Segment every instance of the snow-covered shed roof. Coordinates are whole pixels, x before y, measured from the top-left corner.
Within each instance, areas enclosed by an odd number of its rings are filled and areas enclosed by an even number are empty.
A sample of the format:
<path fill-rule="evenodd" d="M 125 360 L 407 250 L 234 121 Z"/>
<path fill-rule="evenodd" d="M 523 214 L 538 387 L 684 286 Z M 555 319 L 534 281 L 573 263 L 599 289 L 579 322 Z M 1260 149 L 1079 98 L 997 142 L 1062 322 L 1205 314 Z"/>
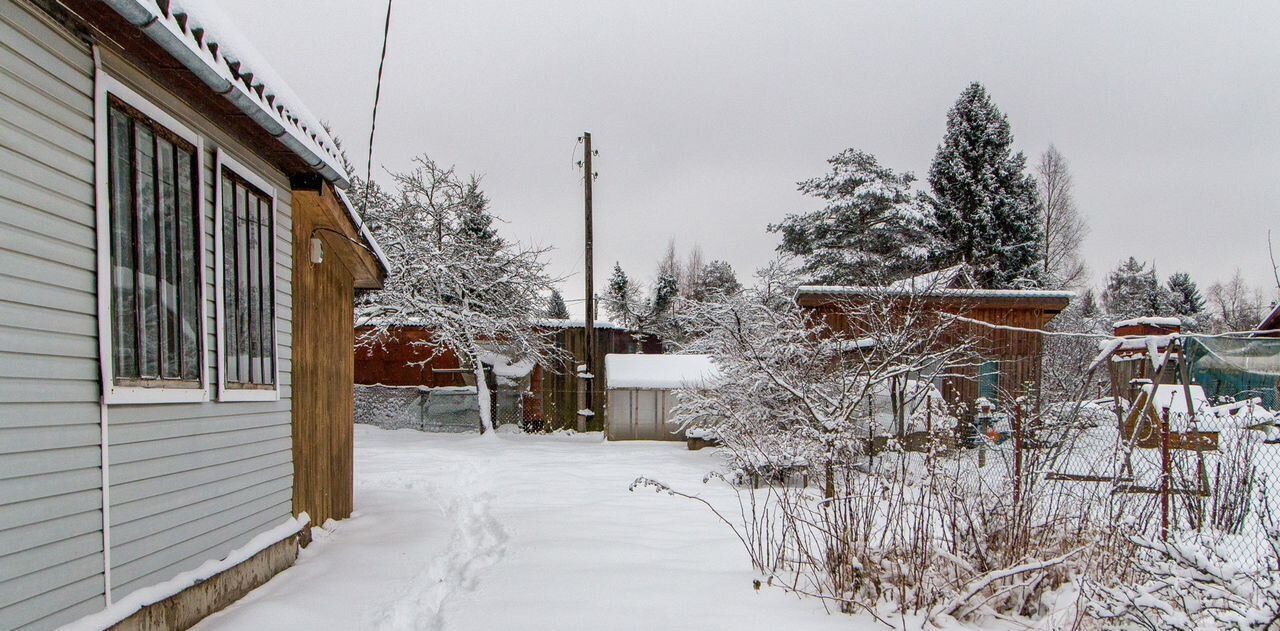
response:
<path fill-rule="evenodd" d="M 1145 316 L 1118 321 L 1114 322 L 1113 327 L 1117 328 L 1139 326 L 1145 325 L 1165 328 L 1181 326 L 1181 319 L 1174 317 L 1165 317 Z"/>
<path fill-rule="evenodd" d="M 606 388 L 661 389 L 692 388 L 705 387 L 719 377 L 719 371 L 708 355 L 607 354 L 605 358 Z"/>
<path fill-rule="evenodd" d="M 543 326 L 547 328 L 585 328 L 586 324 L 584 319 L 571 319 L 546 318 L 541 319 L 536 322 L 539 326 Z M 624 331 L 628 329 L 621 325 L 607 321 L 597 320 L 593 322 L 593 328 L 597 330 L 615 330 Z"/>
<path fill-rule="evenodd" d="M 927 289 L 902 285 L 878 286 L 853 286 L 801 285 L 796 292 L 796 298 L 867 296 L 880 297 L 914 296 L 923 297 L 949 297 L 965 299 L 1021 299 L 1044 300 L 1069 300 L 1075 296 L 1074 292 L 1057 290 L 1023 289 L 992 289 L 946 288 Z"/>

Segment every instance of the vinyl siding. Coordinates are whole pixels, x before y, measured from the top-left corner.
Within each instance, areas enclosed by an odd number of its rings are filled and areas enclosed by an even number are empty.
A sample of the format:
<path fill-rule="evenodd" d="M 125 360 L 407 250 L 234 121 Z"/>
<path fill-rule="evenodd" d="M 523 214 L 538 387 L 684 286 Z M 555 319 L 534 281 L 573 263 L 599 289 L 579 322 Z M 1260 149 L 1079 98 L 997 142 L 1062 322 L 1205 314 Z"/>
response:
<path fill-rule="evenodd" d="M 93 145 L 93 65 L 91 51 L 42 19 L 21 0 L 0 0 L 0 629 L 50 629 L 105 607 L 96 280 Z M 111 589 L 113 600 L 224 555 L 292 515 L 293 469 L 291 447 L 291 330 L 292 222 L 287 178 L 106 49 L 102 64 L 113 75 L 201 135 L 204 140 L 201 205 L 204 236 L 206 348 L 211 401 L 195 404 L 110 405 L 109 410 Z M 275 255 L 277 337 L 281 401 L 223 402 L 217 401 L 213 200 L 215 149 L 221 147 L 277 187 Z"/>
<path fill-rule="evenodd" d="M 241 546 L 257 534 L 292 515 L 292 484 L 290 379 L 291 301 L 289 292 L 292 261 L 289 183 L 283 174 L 255 159 L 254 154 L 104 49 L 103 68 L 200 135 L 204 144 L 202 180 L 206 313 L 206 363 L 210 381 L 210 402 L 181 404 L 112 405 L 109 409 L 110 516 L 112 598 L 118 599 L 139 588 L 161 582 Z M 218 402 L 216 378 L 217 349 L 214 232 L 215 151 L 219 147 L 276 187 L 275 257 L 277 341 L 280 364 L 281 400 L 264 402 Z"/>
<path fill-rule="evenodd" d="M 0 0 L 0 628 L 51 628 L 104 607 L 104 596 L 99 389 L 96 311 L 93 140 L 93 69 L 90 51 L 13 0 Z"/>

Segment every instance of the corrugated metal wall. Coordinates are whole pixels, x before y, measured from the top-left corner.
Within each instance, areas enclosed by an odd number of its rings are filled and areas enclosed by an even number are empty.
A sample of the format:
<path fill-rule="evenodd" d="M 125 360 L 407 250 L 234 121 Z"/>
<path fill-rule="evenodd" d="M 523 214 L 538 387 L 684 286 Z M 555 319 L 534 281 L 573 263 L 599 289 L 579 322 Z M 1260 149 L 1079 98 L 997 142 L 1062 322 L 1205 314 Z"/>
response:
<path fill-rule="evenodd" d="M 104 607 L 100 426 L 97 346 L 93 166 L 93 65 L 91 51 L 36 15 L 19 0 L 0 0 L 0 628 L 51 628 Z M 212 217 L 214 148 L 222 147 L 277 185 L 276 278 L 281 401 L 218 403 L 215 390 L 209 403 L 112 406 L 109 411 L 112 595 L 116 599 L 224 555 L 292 514 L 292 478 L 290 390 L 292 228 L 288 181 L 171 96 L 152 99 L 205 137 L 203 208 L 206 252 L 207 364 L 212 383 L 216 364 Z M 106 53 L 103 60 L 115 76 L 145 94 L 165 94 L 139 73 Z"/>
<path fill-rule="evenodd" d="M 0 628 L 50 628 L 102 608 L 104 601 L 102 540 L 100 427 L 97 347 L 93 165 L 93 68 L 89 48 L 65 36 L 11 0 L 0 0 Z"/>
<path fill-rule="evenodd" d="M 292 249 L 291 198 L 287 180 L 171 96 L 156 98 L 170 114 L 199 133 L 204 140 L 203 200 L 206 258 L 207 369 L 213 382 L 216 364 L 213 209 L 214 147 L 232 151 L 235 158 L 278 187 L 276 222 L 277 341 L 279 345 L 281 400 L 269 402 L 218 402 L 214 391 L 209 402 L 194 404 L 112 405 L 109 410 L 111 578 L 113 599 L 119 599 L 135 589 L 160 582 L 247 543 L 255 535 L 292 515 L 291 394 Z M 103 64 L 112 75 L 145 95 L 165 94 L 137 71 L 104 52 Z"/>

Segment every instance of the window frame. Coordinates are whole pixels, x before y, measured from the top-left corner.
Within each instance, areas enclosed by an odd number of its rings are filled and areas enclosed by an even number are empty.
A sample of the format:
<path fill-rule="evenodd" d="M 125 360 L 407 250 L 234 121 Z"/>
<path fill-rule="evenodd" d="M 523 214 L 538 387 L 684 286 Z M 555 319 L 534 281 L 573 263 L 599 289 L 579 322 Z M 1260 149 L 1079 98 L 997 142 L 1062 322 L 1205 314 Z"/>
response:
<path fill-rule="evenodd" d="M 277 274 L 279 262 L 277 254 L 279 209 L 277 201 L 280 196 L 278 188 L 220 148 L 215 148 L 214 173 L 214 222 L 215 294 L 216 363 L 218 399 L 222 401 L 277 401 L 281 398 L 278 281 Z M 273 382 L 271 387 L 235 387 L 226 381 L 226 364 L 227 360 L 225 348 L 227 321 L 225 298 L 224 246 L 222 193 L 224 168 L 267 195 L 270 200 L 270 220 L 269 230 L 272 241 L 270 250 L 272 270 L 272 320 L 271 325 Z"/>
<path fill-rule="evenodd" d="M 208 305 L 206 291 L 206 274 L 204 198 L 204 143 L 199 135 L 147 98 L 98 68 L 95 73 L 94 120 L 94 152 L 97 279 L 97 307 L 102 398 L 104 404 L 133 404 L 201 402 L 209 400 L 209 376 L 207 338 Z M 110 190 L 109 183 L 109 96 L 117 99 L 146 116 L 169 132 L 195 146 L 193 166 L 195 172 L 194 195 L 195 224 L 197 228 L 196 250 L 198 258 L 197 295 L 199 306 L 198 386 L 174 387 L 159 380 L 155 386 L 121 385 L 115 383 L 112 298 Z"/>

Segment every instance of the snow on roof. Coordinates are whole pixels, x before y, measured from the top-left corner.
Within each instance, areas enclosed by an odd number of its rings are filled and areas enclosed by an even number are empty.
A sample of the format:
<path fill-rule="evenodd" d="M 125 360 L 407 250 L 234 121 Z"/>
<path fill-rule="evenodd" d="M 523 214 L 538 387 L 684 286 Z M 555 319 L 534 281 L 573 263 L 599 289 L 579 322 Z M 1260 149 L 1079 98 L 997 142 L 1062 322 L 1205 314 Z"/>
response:
<path fill-rule="evenodd" d="M 1258 326 L 1258 331 L 1268 331 L 1276 329 L 1280 329 L 1280 303 L 1277 303 L 1269 314 L 1262 319 Z"/>
<path fill-rule="evenodd" d="M 243 36 L 234 22 L 214 0 L 105 0 L 106 4 L 146 34 L 204 82 L 209 88 L 227 98 L 261 127 L 298 155 L 310 166 L 343 189 L 350 183 L 336 150 L 336 144 L 314 115 L 305 106 L 301 100 L 267 62 L 265 57 Z"/>
<path fill-rule="evenodd" d="M 665 355 L 609 354 L 605 358 L 605 369 L 608 388 L 667 389 L 703 387 L 720 375 L 709 355 Z"/>
<path fill-rule="evenodd" d="M 952 297 L 976 299 L 1007 298 L 1030 299 L 1063 299 L 1068 300 L 1074 297 L 1075 293 L 1071 291 L 1027 289 L 984 289 L 946 288 L 934 289 L 906 286 L 886 286 L 882 287 L 856 286 L 802 285 L 796 289 L 796 297 L 807 296 L 897 296 Z"/>
<path fill-rule="evenodd" d="M 489 350 L 482 350 L 479 354 L 481 362 L 492 366 L 492 372 L 497 377 L 520 379 L 527 375 L 533 370 L 535 363 L 531 358 L 513 362 L 510 357 L 500 352 Z"/>
<path fill-rule="evenodd" d="M 390 274 L 392 269 L 390 262 L 380 245 L 374 237 L 363 220 L 357 213 L 354 206 L 343 190 L 334 188 L 346 209 L 350 219 L 368 245 L 371 252 L 385 273 Z"/>
<path fill-rule="evenodd" d="M 585 328 L 586 324 L 584 319 L 566 319 L 546 318 L 537 320 L 536 324 L 549 328 Z M 593 328 L 599 330 L 603 329 L 628 331 L 626 327 L 612 322 L 597 320 L 593 324 Z"/>
<path fill-rule="evenodd" d="M 951 286 L 964 270 L 965 266 L 963 263 L 946 268 L 891 282 L 888 287 L 900 290 L 904 289 L 908 290 L 913 289 L 920 290 L 945 288 Z"/>
<path fill-rule="evenodd" d="M 1128 319 L 1114 322 L 1113 327 L 1118 328 L 1145 325 L 1163 327 L 1181 327 L 1181 319 L 1174 317 L 1163 317 L 1147 316 Z"/>
<path fill-rule="evenodd" d="M 211 89 L 227 98 L 257 124 L 304 160 L 309 166 L 334 183 L 352 221 L 381 267 L 389 274 L 392 268 L 383 250 L 355 212 L 355 208 L 341 190 L 349 185 L 349 177 L 338 154 L 336 143 L 318 119 L 238 28 L 216 0 L 104 0 L 110 6 L 182 63 Z"/>

